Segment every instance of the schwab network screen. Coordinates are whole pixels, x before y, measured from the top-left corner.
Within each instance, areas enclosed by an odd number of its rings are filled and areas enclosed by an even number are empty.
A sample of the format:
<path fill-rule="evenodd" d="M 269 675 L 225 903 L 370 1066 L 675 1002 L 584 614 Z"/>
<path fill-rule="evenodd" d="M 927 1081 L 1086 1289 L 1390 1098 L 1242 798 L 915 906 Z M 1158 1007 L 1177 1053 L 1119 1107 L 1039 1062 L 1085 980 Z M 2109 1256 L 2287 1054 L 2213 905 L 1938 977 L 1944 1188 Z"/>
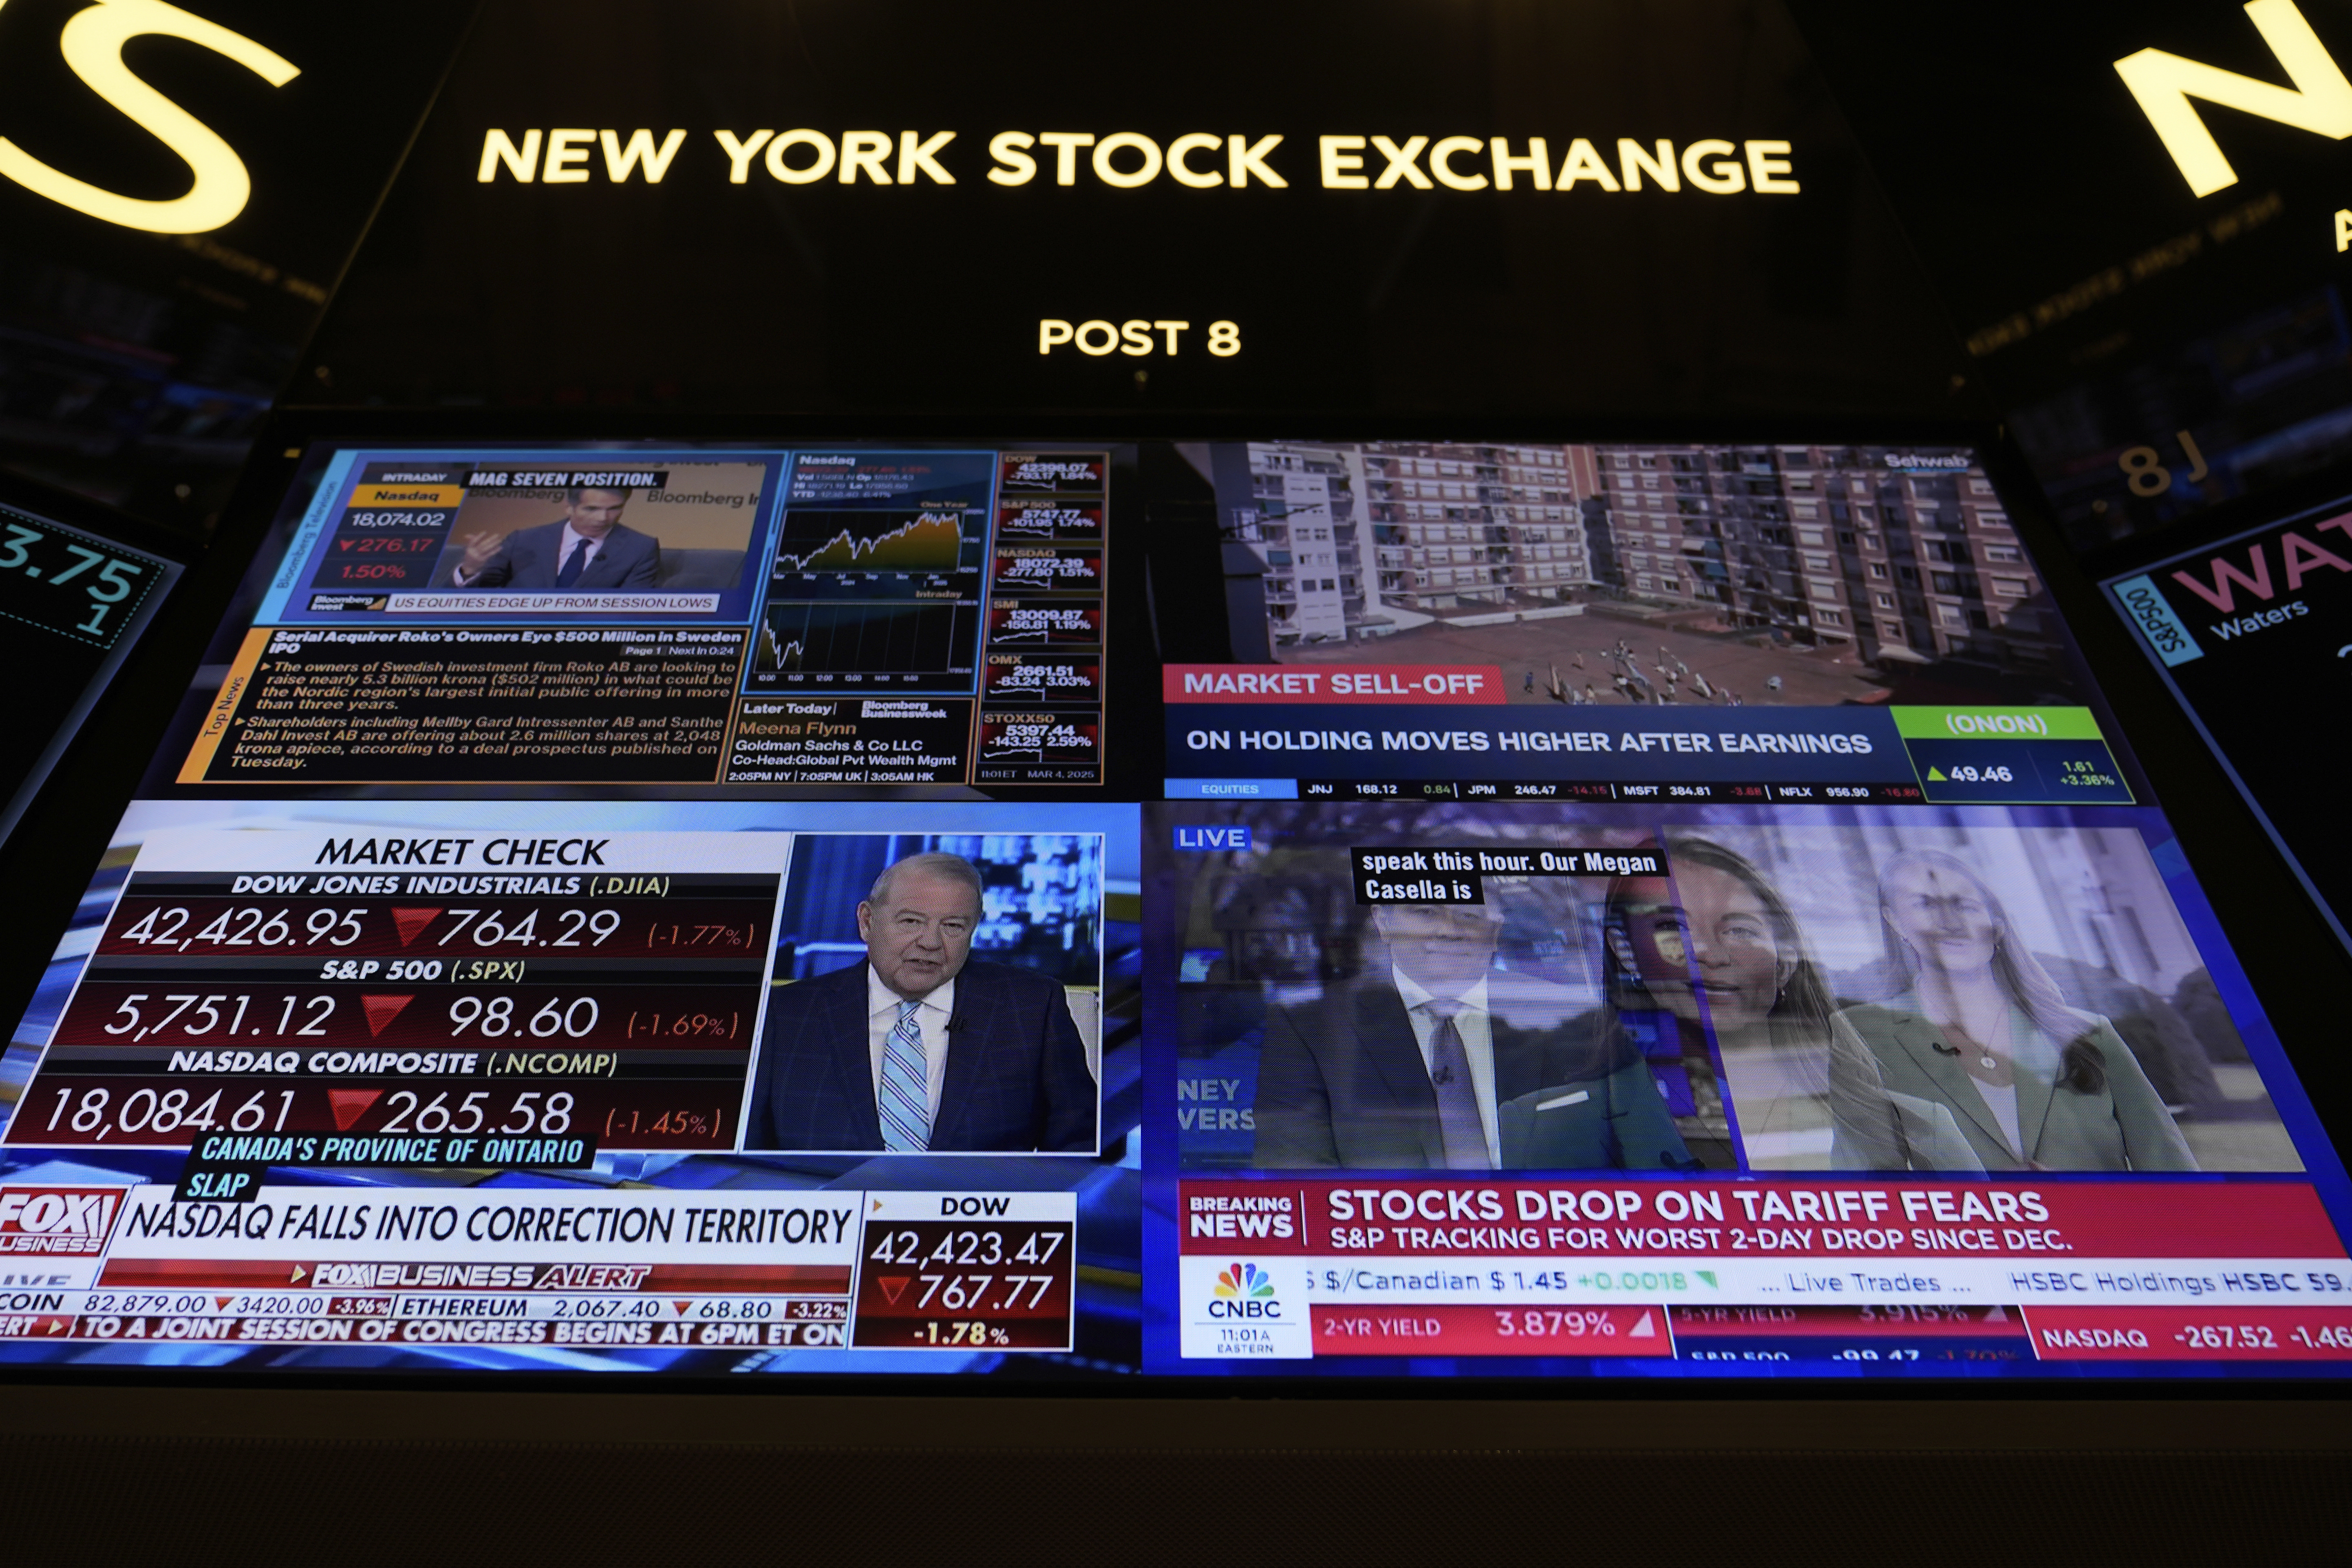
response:
<path fill-rule="evenodd" d="M 1196 445 L 314 447 L 0 1065 L 0 1356 L 16 1364 L 372 1373 L 1549 1377 L 2312 1375 L 2352 1363 L 2351 1189 L 2292 1067 L 2275 1031 L 1974 452 L 1959 447 L 1769 443 L 1265 442 Z"/>

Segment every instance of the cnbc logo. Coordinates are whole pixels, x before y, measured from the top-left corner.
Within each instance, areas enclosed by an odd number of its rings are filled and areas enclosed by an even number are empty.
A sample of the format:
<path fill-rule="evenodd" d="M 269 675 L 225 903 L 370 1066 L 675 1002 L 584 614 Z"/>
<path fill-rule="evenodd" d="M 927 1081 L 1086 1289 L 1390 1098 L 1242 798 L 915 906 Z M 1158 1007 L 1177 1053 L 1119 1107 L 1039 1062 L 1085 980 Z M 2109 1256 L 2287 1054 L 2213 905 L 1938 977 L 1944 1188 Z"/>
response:
<path fill-rule="evenodd" d="M 1279 1319 L 1281 1312 L 1271 1277 L 1255 1263 L 1231 1263 L 1216 1275 L 1208 1309 L 1211 1317 L 1233 1319 Z"/>

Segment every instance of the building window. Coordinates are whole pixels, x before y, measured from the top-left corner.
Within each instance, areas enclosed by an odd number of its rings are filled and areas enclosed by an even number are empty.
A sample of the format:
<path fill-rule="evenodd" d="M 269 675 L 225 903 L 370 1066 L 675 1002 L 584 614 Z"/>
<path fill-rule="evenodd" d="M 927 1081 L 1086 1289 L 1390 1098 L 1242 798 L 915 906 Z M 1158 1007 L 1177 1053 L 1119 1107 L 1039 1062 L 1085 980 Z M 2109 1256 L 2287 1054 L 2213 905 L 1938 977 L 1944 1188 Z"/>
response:
<path fill-rule="evenodd" d="M 2011 578 L 1993 577 L 1992 583 L 1996 595 L 2012 597 L 2025 597 L 2029 592 L 2029 584 L 2024 581 Z"/>
<path fill-rule="evenodd" d="M 2015 563 L 2021 560 L 2019 550 L 2013 546 L 1987 544 L 1984 548 L 1985 560 L 1995 563 Z"/>
<path fill-rule="evenodd" d="M 1895 603 L 1894 596 L 1890 594 L 1884 592 L 1874 595 L 1874 601 L 1876 607 L 1884 609 L 1894 609 Z"/>
<path fill-rule="evenodd" d="M 1961 608 L 1952 605 L 1937 605 L 1936 608 L 1937 620 L 1940 625 L 1946 627 L 1957 629 L 1966 627 L 1966 617 Z"/>
<path fill-rule="evenodd" d="M 1813 611 L 1816 621 L 1821 625 L 1826 626 L 1843 626 L 1845 623 L 1842 613 L 1834 609 L 1820 608 Z"/>
<path fill-rule="evenodd" d="M 1884 563 L 1868 563 L 1868 574 L 1873 579 L 1885 580 L 1888 577 L 1888 568 Z"/>

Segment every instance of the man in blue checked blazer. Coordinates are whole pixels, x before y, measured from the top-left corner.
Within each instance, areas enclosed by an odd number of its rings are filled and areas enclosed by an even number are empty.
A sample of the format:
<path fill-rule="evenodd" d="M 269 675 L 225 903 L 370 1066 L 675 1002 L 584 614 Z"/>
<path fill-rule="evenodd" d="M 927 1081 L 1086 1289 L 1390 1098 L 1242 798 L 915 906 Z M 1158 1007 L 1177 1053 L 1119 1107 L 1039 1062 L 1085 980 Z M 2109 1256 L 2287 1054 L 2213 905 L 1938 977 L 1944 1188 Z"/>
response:
<path fill-rule="evenodd" d="M 959 856 L 933 853 L 909 857 L 885 869 L 856 912 L 867 962 L 775 990 L 753 1073 L 753 1090 L 742 1147 L 748 1150 L 856 1152 L 1094 1152 L 1097 1147 L 1098 1090 L 1062 986 L 1052 978 L 1021 967 L 968 959 L 982 909 L 982 880 L 976 868 Z"/>

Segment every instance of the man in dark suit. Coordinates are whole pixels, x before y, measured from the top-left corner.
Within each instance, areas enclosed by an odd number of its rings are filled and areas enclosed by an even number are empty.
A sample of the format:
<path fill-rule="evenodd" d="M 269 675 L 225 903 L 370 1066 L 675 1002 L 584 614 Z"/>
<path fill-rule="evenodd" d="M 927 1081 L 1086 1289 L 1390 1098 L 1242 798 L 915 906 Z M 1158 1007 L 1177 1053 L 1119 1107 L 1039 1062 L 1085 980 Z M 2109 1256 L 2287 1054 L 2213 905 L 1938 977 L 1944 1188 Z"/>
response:
<path fill-rule="evenodd" d="M 528 591 L 652 589 L 661 571 L 659 541 L 627 527 L 619 521 L 629 498 L 626 491 L 589 488 L 567 489 L 567 514 L 559 520 L 503 535 L 479 531 L 463 537 L 464 553 L 451 572 L 451 586 Z"/>
<path fill-rule="evenodd" d="M 982 904 L 977 868 L 958 856 L 932 853 L 910 857 L 884 870 L 856 913 L 866 962 L 778 989 L 772 996 L 742 1147 L 750 1150 L 919 1152 L 1094 1152 L 1097 1146 L 1098 1091 L 1064 989 L 1052 978 L 1018 966 L 968 960 Z"/>
<path fill-rule="evenodd" d="M 1389 959 L 1350 984 L 1329 988 L 1315 1002 L 1269 1012 L 1255 1105 L 1255 1166 L 1485 1170 L 1501 1167 L 1681 1169 L 1689 1159 L 1642 1066 L 1577 1024 L 1523 1028 L 1494 1010 L 1488 984 L 1499 929 L 1483 907 L 1383 907 L 1372 915 Z"/>

